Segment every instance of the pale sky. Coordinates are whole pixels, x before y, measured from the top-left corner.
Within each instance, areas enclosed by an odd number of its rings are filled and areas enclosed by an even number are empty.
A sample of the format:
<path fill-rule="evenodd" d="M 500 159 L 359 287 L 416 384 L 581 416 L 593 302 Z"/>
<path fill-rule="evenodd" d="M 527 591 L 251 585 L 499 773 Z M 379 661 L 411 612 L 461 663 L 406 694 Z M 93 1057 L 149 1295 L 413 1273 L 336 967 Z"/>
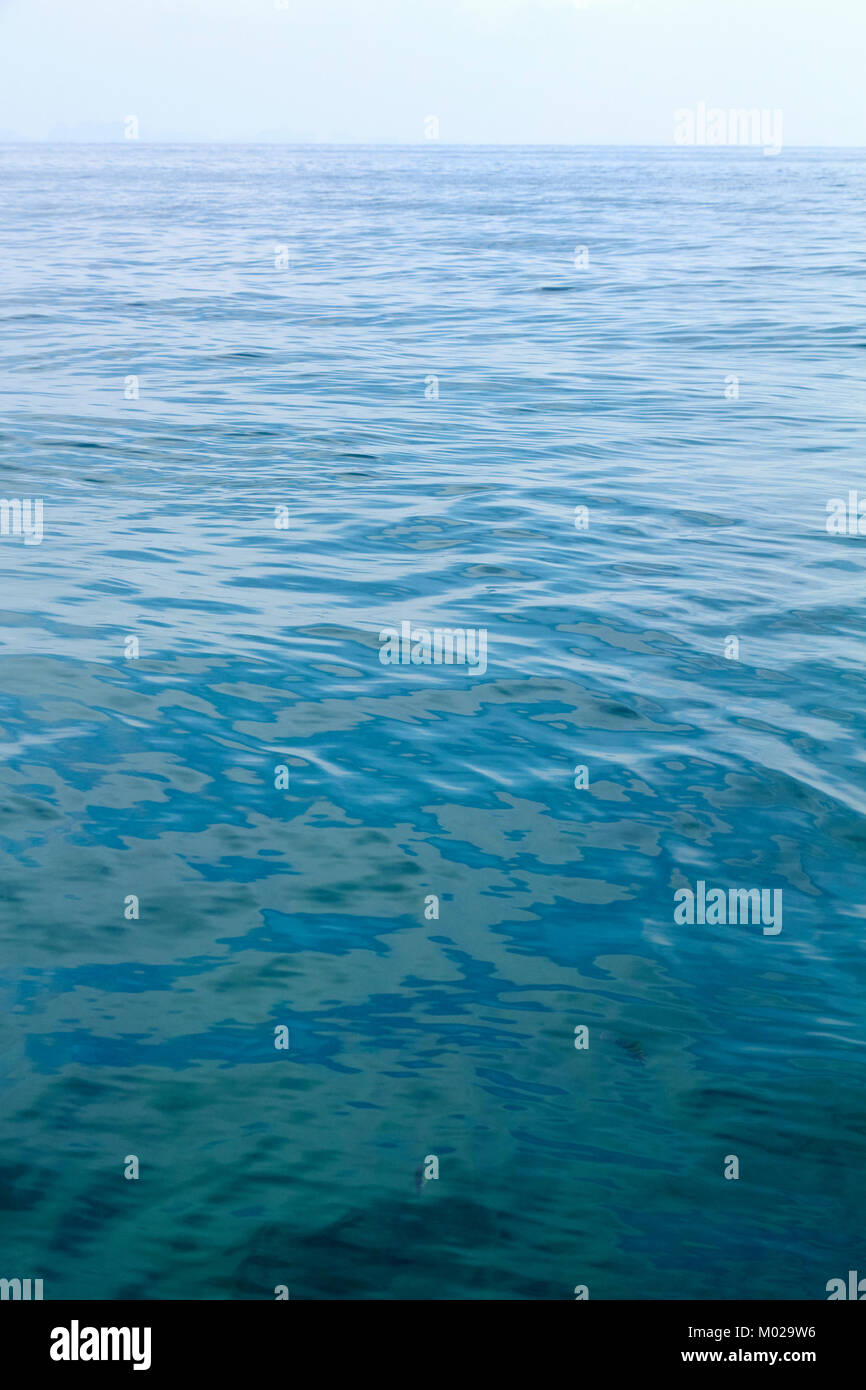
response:
<path fill-rule="evenodd" d="M 254 141 L 263 139 L 414 142 L 423 140 L 427 116 L 436 115 L 443 143 L 671 144 L 675 109 L 706 105 L 782 110 L 786 145 L 866 145 L 866 0 L 559 0 L 0 0 L 0 139 L 122 139 L 124 119 L 136 115 L 142 140 Z"/>

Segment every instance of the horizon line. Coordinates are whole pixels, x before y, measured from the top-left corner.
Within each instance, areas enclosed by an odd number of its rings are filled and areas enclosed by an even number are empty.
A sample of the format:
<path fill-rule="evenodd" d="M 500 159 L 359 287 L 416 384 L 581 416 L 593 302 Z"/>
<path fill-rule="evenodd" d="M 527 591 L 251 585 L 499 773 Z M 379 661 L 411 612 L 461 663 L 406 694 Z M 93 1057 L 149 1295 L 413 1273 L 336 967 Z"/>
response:
<path fill-rule="evenodd" d="M 451 148 L 572 149 L 632 149 L 677 150 L 686 152 L 762 150 L 762 143 L 718 144 L 679 144 L 674 141 L 645 143 L 613 141 L 580 142 L 576 141 L 483 141 L 428 139 L 404 140 L 378 139 L 359 140 L 349 139 L 214 139 L 194 137 L 142 137 L 128 138 L 123 136 L 95 138 L 65 137 L 12 137 L 0 135 L 0 145 L 146 145 L 267 147 L 396 148 L 410 149 L 443 146 Z M 783 150 L 866 150 L 866 143 L 858 144 L 786 144 Z"/>

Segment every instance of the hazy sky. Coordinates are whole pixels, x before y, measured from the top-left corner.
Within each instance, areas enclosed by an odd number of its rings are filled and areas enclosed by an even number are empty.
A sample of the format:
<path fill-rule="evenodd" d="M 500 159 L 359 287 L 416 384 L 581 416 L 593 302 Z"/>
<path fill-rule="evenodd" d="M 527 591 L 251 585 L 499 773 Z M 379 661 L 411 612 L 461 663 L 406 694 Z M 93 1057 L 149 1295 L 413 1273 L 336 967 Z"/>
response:
<path fill-rule="evenodd" d="M 124 117 L 137 115 L 141 138 L 214 140 L 305 139 L 413 142 L 424 138 L 425 118 L 435 114 L 443 142 L 672 143 L 674 109 L 697 105 L 782 109 L 786 145 L 866 145 L 866 0 L 537 0 L 0 0 L 0 137 L 122 139 Z"/>

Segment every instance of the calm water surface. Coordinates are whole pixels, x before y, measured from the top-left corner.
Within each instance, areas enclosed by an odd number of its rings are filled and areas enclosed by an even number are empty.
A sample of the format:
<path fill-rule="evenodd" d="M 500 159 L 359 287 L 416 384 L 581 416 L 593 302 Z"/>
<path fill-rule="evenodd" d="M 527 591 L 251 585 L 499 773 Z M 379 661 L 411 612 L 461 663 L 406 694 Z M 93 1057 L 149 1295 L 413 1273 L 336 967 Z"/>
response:
<path fill-rule="evenodd" d="M 865 538 L 827 534 L 826 502 L 865 485 L 863 152 L 411 148 L 121 146 L 0 146 L 0 396 L 3 496 L 45 498 L 44 541 L 0 540 L 0 907 L 2 1112 L 0 1276 L 43 1277 L 46 1297 L 268 1299 L 284 1283 L 294 1298 L 561 1299 L 586 1283 L 592 1298 L 824 1299 L 826 1280 L 866 1266 L 864 1074 Z M 697 882 L 783 889 L 784 930 L 674 923 L 674 891 Z M 488 630 L 488 670 L 380 664 L 379 629 L 402 622 Z M 740 1157 L 740 1181 L 724 1180 L 726 1155 Z M 439 1157 L 439 1181 L 422 1179 L 425 1156 Z M 140 1181 L 123 1180 L 129 1154 L 140 1158 Z"/>

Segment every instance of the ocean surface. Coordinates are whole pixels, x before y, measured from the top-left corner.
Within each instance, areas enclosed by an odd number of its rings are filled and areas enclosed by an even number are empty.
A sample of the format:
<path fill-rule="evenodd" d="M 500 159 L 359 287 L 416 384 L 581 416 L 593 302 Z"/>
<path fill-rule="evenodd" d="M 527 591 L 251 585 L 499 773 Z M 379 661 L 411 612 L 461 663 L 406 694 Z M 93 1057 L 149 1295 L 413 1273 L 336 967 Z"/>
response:
<path fill-rule="evenodd" d="M 4 499 L 44 499 L 43 537 L 0 536 L 0 1060 L 0 1277 L 43 1278 L 45 1298 L 323 1299 L 574 1299 L 784 1299 L 825 1300 L 827 1280 L 866 1269 L 864 536 L 827 531 L 827 504 L 865 486 L 864 151 L 725 149 L 152 146 L 129 140 L 115 146 L 0 146 L 0 424 Z M 674 893 L 695 885 L 782 890 L 783 925 L 677 923 Z M 382 663 L 380 632 L 401 625 L 486 631 L 487 666 Z"/>

